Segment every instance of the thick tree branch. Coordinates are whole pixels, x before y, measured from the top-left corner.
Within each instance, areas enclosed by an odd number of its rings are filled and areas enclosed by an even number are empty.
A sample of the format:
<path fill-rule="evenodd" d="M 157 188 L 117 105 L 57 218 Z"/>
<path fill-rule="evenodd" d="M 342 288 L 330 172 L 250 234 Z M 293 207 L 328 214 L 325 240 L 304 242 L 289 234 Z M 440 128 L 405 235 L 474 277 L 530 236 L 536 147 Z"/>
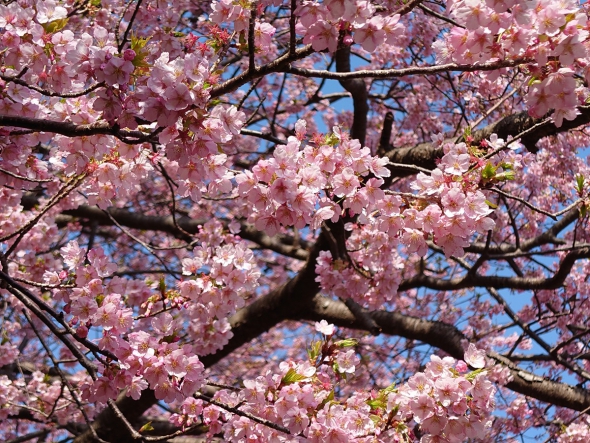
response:
<path fill-rule="evenodd" d="M 96 433 L 101 438 L 112 443 L 135 442 L 126 427 L 122 425 L 112 409 L 107 407 L 96 417 L 92 425 Z M 130 397 L 126 397 L 124 392 L 120 395 L 116 402 L 117 409 L 122 412 L 130 423 L 136 423 L 145 412 L 156 403 L 154 391 L 150 390 L 144 390 L 139 400 L 134 400 Z M 96 443 L 91 431 L 87 431 L 74 438 L 73 443 Z"/>
<path fill-rule="evenodd" d="M 287 67 L 289 67 L 291 62 L 302 59 L 315 52 L 310 44 L 295 51 L 295 55 L 291 55 L 288 51 L 273 61 L 260 67 L 255 67 L 255 69 L 245 71 L 238 75 L 211 89 L 210 94 L 211 98 L 216 98 L 233 91 L 253 80 L 275 72 L 285 72 Z"/>
<path fill-rule="evenodd" d="M 204 219 L 192 219 L 188 217 L 181 217 L 176 219 L 177 227 L 172 216 L 150 216 L 118 208 L 109 208 L 107 213 L 95 206 L 82 205 L 75 209 L 63 211 L 61 215 L 56 217 L 56 223 L 65 224 L 74 221 L 74 218 L 84 218 L 104 226 L 110 226 L 115 225 L 109 215 L 119 224 L 128 228 L 146 231 L 158 231 L 167 233 L 188 242 L 192 240 L 186 233 L 193 234 L 199 232 L 200 228 L 208 220 Z M 271 237 L 256 229 L 251 225 L 243 223 L 239 235 L 242 238 L 258 244 L 263 248 L 272 250 L 283 255 L 305 261 L 309 255 L 306 248 L 310 246 L 303 240 L 297 245 L 292 238 L 282 235 Z"/>
<path fill-rule="evenodd" d="M 381 133 L 378 147 L 377 151 L 377 155 L 384 156 L 391 149 L 390 142 L 394 120 L 393 112 L 387 112 L 384 119 L 383 126 Z"/>
<path fill-rule="evenodd" d="M 442 291 L 455 290 L 477 287 L 490 287 L 496 289 L 539 290 L 544 289 L 556 289 L 562 286 L 576 261 L 585 258 L 590 258 L 590 246 L 570 251 L 563 259 L 560 264 L 558 269 L 552 277 L 519 277 L 485 276 L 468 273 L 464 276 L 446 280 L 440 279 L 422 274 L 417 275 L 402 282 L 399 287 L 399 292 L 421 287 Z"/>
<path fill-rule="evenodd" d="M 69 122 L 62 122 L 50 120 L 8 115 L 0 115 L 0 126 L 15 127 L 41 132 L 55 133 L 69 137 L 76 137 L 98 135 L 112 135 L 128 143 L 148 141 L 151 135 L 135 130 L 122 129 L 116 126 L 111 126 L 107 121 L 98 121 L 94 123 L 83 125 L 79 125 Z"/>
<path fill-rule="evenodd" d="M 420 5 L 420 4 L 424 0 L 410 0 L 403 6 L 399 9 L 394 12 L 394 15 L 398 14 L 401 16 L 407 14 L 412 11 L 415 7 Z"/>
<path fill-rule="evenodd" d="M 257 337 L 293 315 L 302 311 L 319 290 L 319 286 L 315 279 L 315 272 L 316 260 L 320 251 L 327 249 L 328 243 L 322 233 L 310 252 L 308 260 L 304 266 L 295 277 L 282 286 L 257 299 L 253 302 L 239 311 L 229 319 L 232 326 L 233 337 L 223 349 L 214 354 L 200 359 L 207 367 L 213 365 L 239 347 Z"/>
<path fill-rule="evenodd" d="M 417 340 L 442 350 L 457 359 L 464 359 L 464 346 L 467 342 L 466 337 L 456 328 L 452 325 L 440 322 L 425 320 L 401 314 L 396 312 L 375 311 L 370 314 L 384 334 L 399 336 L 411 340 Z M 488 352 L 488 356 L 510 368 L 513 379 L 505 386 L 514 391 L 545 402 L 579 411 L 583 411 L 590 407 L 590 394 L 587 390 L 548 380 L 521 369 L 508 359 L 494 352 Z M 292 316 L 292 320 L 304 320 L 319 321 L 323 319 L 338 326 L 364 330 L 364 326 L 354 316 L 341 301 L 330 299 L 319 295 L 311 300 L 307 310 L 302 311 L 304 316 Z"/>
<path fill-rule="evenodd" d="M 341 80 L 350 79 L 373 78 L 395 78 L 413 75 L 428 75 L 443 72 L 464 72 L 487 71 L 509 67 L 513 67 L 533 61 L 535 61 L 530 59 L 523 58 L 514 60 L 506 60 L 487 63 L 466 65 L 453 63 L 431 66 L 415 66 L 398 69 L 368 70 L 361 70 L 350 72 L 332 72 L 324 70 L 320 70 L 290 67 L 286 72 L 306 77 Z"/>
<path fill-rule="evenodd" d="M 512 244 L 487 245 L 484 243 L 474 243 L 465 249 L 466 252 L 479 253 L 485 253 L 489 254 L 490 258 L 504 258 L 509 254 L 513 253 L 517 254 L 530 251 L 534 248 L 542 245 L 551 244 L 561 244 L 565 241 L 557 238 L 557 235 L 573 222 L 579 218 L 579 208 L 574 208 L 568 212 L 546 231 L 530 239 L 522 241 L 519 248 Z"/>
<path fill-rule="evenodd" d="M 365 81 L 361 78 L 343 78 L 338 81 L 351 95 L 353 100 L 353 123 L 350 132 L 351 138 L 358 139 L 363 147 L 365 143 L 367 126 L 367 118 L 369 109 L 368 104 L 368 93 Z M 336 68 L 339 73 L 348 73 L 351 71 L 350 56 L 350 46 L 342 46 L 335 53 Z"/>
<path fill-rule="evenodd" d="M 491 133 L 496 133 L 498 137 L 507 140 L 510 136 L 514 136 L 541 123 L 544 119 L 536 119 L 529 116 L 527 111 L 523 111 L 503 118 L 478 131 L 474 131 L 472 135 L 474 144 L 490 137 Z M 436 160 L 444 155 L 442 148 L 427 142 L 411 147 L 403 147 L 390 150 L 386 155 L 391 162 L 400 164 L 413 165 L 430 170 L 436 168 Z M 530 152 L 537 152 L 535 144 L 544 137 L 568 131 L 574 128 L 590 123 L 590 106 L 583 106 L 578 108 L 581 113 L 573 121 L 564 121 L 562 126 L 558 128 L 551 122 L 541 124 L 534 130 L 520 140 Z M 413 175 L 413 171 L 409 169 L 391 168 L 395 176 L 402 177 Z M 450 138 L 444 142 L 456 142 L 455 138 Z"/>

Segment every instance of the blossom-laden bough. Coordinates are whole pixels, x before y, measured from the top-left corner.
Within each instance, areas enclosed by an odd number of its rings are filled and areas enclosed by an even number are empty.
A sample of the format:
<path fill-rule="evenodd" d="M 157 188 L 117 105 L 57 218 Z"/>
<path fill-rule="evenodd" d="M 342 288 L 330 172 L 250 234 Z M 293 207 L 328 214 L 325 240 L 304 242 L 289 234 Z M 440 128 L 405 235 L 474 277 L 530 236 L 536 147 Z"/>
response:
<path fill-rule="evenodd" d="M 478 0 L 436 1 L 361 0 L 67 1 L 4 0 L 0 5 L 0 220 L 0 439 L 14 443 L 36 439 L 67 442 L 198 441 L 204 437 L 229 441 L 394 441 L 415 442 L 507 441 L 536 433 L 548 441 L 581 442 L 590 439 L 588 339 L 590 248 L 588 236 L 589 167 L 583 156 L 588 144 L 590 55 L 588 5 L 569 0 Z"/>

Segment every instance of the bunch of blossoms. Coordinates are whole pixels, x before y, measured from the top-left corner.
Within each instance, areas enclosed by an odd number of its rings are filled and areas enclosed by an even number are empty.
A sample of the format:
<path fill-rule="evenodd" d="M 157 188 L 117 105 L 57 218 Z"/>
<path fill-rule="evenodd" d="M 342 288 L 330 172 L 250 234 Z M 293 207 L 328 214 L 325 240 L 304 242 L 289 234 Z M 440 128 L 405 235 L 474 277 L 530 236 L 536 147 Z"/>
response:
<path fill-rule="evenodd" d="M 230 159 L 225 153 L 220 153 L 220 148 L 231 141 L 238 134 L 245 121 L 245 115 L 234 106 L 216 105 L 206 117 L 195 120 L 188 117 L 188 130 L 183 130 L 179 124 L 172 128 L 167 128 L 160 136 L 160 142 L 166 145 L 167 158 L 178 164 L 177 173 L 180 179 L 178 193 L 183 197 L 190 197 L 194 202 L 199 202 L 203 191 L 212 195 L 232 192 L 234 174 L 229 170 L 227 165 Z"/>
<path fill-rule="evenodd" d="M 579 422 L 575 422 L 563 427 L 559 436 L 557 440 L 558 443 L 584 443 L 588 441 L 590 437 L 590 423 L 587 418 L 583 417 Z"/>
<path fill-rule="evenodd" d="M 341 31 L 345 33 L 344 42 L 348 44 L 358 43 L 367 51 L 372 52 L 379 46 L 385 44 L 393 45 L 397 42 L 397 38 L 403 34 L 405 29 L 402 23 L 398 23 L 401 16 L 383 5 L 378 13 L 376 8 L 370 1 L 362 0 L 329 0 L 321 2 L 305 0 L 294 12 L 299 18 L 297 25 L 297 33 L 303 35 L 303 41 L 306 45 L 310 43 L 315 51 L 322 51 L 327 49 L 332 53 L 336 51 Z"/>
<path fill-rule="evenodd" d="M 207 183 L 210 192 L 229 192 L 231 176 L 224 166 L 227 157 L 219 154 L 218 147 L 230 141 L 241 129 L 246 116 L 235 108 L 221 105 L 209 110 L 209 89 L 217 82 L 218 76 L 209 72 L 218 58 L 212 44 L 188 44 L 185 51 L 170 48 L 157 32 L 158 24 L 146 30 L 154 35 L 140 37 L 132 33 L 129 48 L 119 52 L 115 36 L 98 23 L 106 23 L 98 19 L 86 28 L 76 27 L 78 22 L 72 19 L 66 20 L 67 9 L 53 2 L 14 3 L 0 7 L 1 39 L 11 43 L 0 55 L 2 66 L 11 66 L 2 73 L 9 77 L 18 76 L 21 81 L 60 93 L 78 92 L 89 86 L 100 86 L 83 98 L 61 100 L 57 98 L 48 100 L 39 92 L 9 82 L 0 94 L 0 106 L 6 114 L 60 120 L 69 119 L 76 124 L 91 124 L 103 119 L 122 128 L 138 129 L 139 122 L 149 123 L 145 126 L 159 131 L 159 140 L 170 160 L 188 166 L 181 169 L 183 194 L 198 198 L 201 183 Z M 79 173 L 93 160 L 99 161 L 121 147 L 112 137 L 98 135 L 69 139 L 57 135 L 54 140 L 66 155 L 67 171 Z M 93 192 L 101 204 L 106 205 L 117 189 L 101 189 L 98 183 Z M 36 166 L 32 157 L 26 171 L 18 171 L 27 177 L 34 173 L 43 178 L 43 168 Z M 266 43 L 272 33 L 263 25 L 259 33 L 259 40 Z M 48 25 L 47 11 L 52 8 L 52 20 L 60 19 L 59 25 Z M 18 153 L 19 166 L 28 161 L 26 153 Z"/>
<path fill-rule="evenodd" d="M 56 423 L 63 426 L 73 422 L 83 422 L 84 418 L 68 390 L 64 390 L 59 379 L 51 379 L 41 371 L 34 371 L 26 380 L 22 378 L 10 379 L 4 375 L 0 376 L 0 421 L 5 422 L 24 408 L 28 410 L 32 421 L 44 422 L 50 414 Z M 77 375 L 73 375 L 70 380 L 71 384 L 76 384 L 78 380 Z M 94 413 L 89 410 L 86 416 L 92 417 Z M 10 433 L 5 433 L 6 438 L 11 439 Z"/>
<path fill-rule="evenodd" d="M 314 342 L 308 352 L 310 360 L 302 362 L 282 362 L 278 374 L 267 373 L 252 380 L 244 380 L 244 388 L 239 392 L 224 390 L 218 391 L 214 398 L 221 403 L 282 427 L 271 427 L 244 416 L 225 412 L 217 406 L 204 406 L 189 398 L 180 407 L 181 412 L 170 418 L 177 426 L 187 426 L 203 417 L 203 421 L 211 427 L 210 433 L 223 431 L 225 441 L 240 442 L 254 440 L 262 441 L 365 442 L 418 441 L 413 430 L 416 424 L 420 426 L 422 437 L 420 442 L 461 442 L 467 437 L 480 437 L 488 424 L 495 390 L 486 377 L 484 354 L 471 345 L 465 356 L 466 361 L 477 370 L 466 375 L 467 363 L 447 357 L 443 359 L 433 356 L 425 371 L 419 373 L 398 388 L 392 386 L 383 390 L 366 393 L 356 393 L 346 400 L 335 398 L 340 385 L 354 375 L 355 367 L 360 361 L 352 348 L 356 342 L 350 339 L 336 340 L 334 336 L 334 326 L 323 321 L 316 324 L 316 329 L 323 334 L 322 340 Z"/>
<path fill-rule="evenodd" d="M 343 205 L 350 215 L 358 214 L 357 229 L 347 228 L 353 231 L 347 243 L 349 262 L 326 251 L 320 253 L 316 270 L 323 291 L 344 298 L 352 297 L 357 301 L 372 308 L 391 302 L 398 288 L 404 263 L 397 250 L 403 246 L 403 253 L 424 256 L 428 251 L 428 241 L 441 248 L 447 257 L 454 256 L 461 257 L 472 236 L 486 232 L 494 227 L 494 221 L 488 216 L 492 211 L 480 187 L 508 179 L 513 177 L 512 165 L 502 159 L 507 158 L 496 154 L 487 161 L 484 156 L 488 148 L 493 149 L 503 145 L 503 141 L 492 135 L 492 141 L 484 143 L 484 149 L 478 149 L 463 143 L 447 143 L 442 146 L 445 154 L 431 175 L 420 172 L 410 185 L 416 194 L 391 192 L 387 194 L 379 188 L 382 181 L 372 178 L 367 180 L 363 188 L 353 194 Z M 436 136 L 434 142 L 442 145 L 442 137 Z"/>
<path fill-rule="evenodd" d="M 392 395 L 387 399 L 388 407 L 396 409 L 396 416 L 406 423 L 411 417 L 426 434 L 420 441 L 429 443 L 440 442 L 461 442 L 468 438 L 477 438 L 485 435 L 484 429 L 490 425 L 490 416 L 495 406 L 494 395 L 496 390 L 490 380 L 486 370 L 485 352 L 470 344 L 465 354 L 465 361 L 458 361 L 449 357 L 441 358 L 433 355 L 425 370 L 414 375 Z M 475 371 L 465 374 L 470 365 Z"/>
<path fill-rule="evenodd" d="M 577 96 L 584 88 L 579 88 L 575 79 L 576 74 L 589 76 L 586 43 L 590 34 L 587 29 L 588 16 L 581 6 L 574 0 L 561 1 L 539 0 L 518 1 L 512 0 L 460 0 L 451 3 L 450 14 L 462 27 L 453 27 L 443 39 L 434 44 L 440 62 L 452 61 L 464 64 L 503 60 L 515 60 L 527 64 L 529 88 L 525 97 L 530 115 L 537 118 L 543 117 L 550 109 L 554 109 L 553 119 L 557 127 L 562 125 L 563 119 L 573 120 L 578 113 L 575 107 L 581 103 Z M 498 75 L 497 71 L 486 74 L 492 78 Z"/>
<path fill-rule="evenodd" d="M 119 279 L 108 279 L 117 269 L 100 248 L 92 248 L 87 255 L 88 265 L 84 265 L 84 252 L 74 240 L 61 250 L 64 262 L 70 272 L 69 279 L 76 282 L 76 287 L 70 291 L 62 290 L 57 297 L 65 303 L 65 312 L 73 316 L 68 320 L 78 337 L 86 337 L 93 326 L 101 335 L 97 345 L 112 361 L 101 360 L 98 378 L 85 384 L 84 394 L 88 400 L 103 402 L 116 396 L 120 388 L 128 387 L 127 393 L 135 399 L 149 386 L 154 390 L 157 398 L 170 402 L 184 399 L 201 387 L 203 366 L 197 357 L 220 350 L 232 336 L 227 318 L 244 304 L 243 297 L 255 288 L 260 275 L 252 253 L 238 237 L 223 234 L 223 227 L 218 221 L 213 220 L 203 226 L 197 237 L 199 244 L 193 251 L 192 258 L 182 259 L 183 274 L 189 278 L 180 282 L 177 290 L 167 288 L 164 280 L 157 281 L 153 292 L 144 285 L 136 285 L 136 294 Z M 46 280 L 57 281 L 68 278 L 67 273 L 46 273 Z"/>
<path fill-rule="evenodd" d="M 8 417 L 16 415 L 20 409 L 17 403 L 26 401 L 23 388 L 25 383 L 21 380 L 12 380 L 5 375 L 0 375 L 0 421 L 4 421 L 8 419 Z"/>
<path fill-rule="evenodd" d="M 383 177 L 390 176 L 390 171 L 385 167 L 388 159 L 371 156 L 369 148 L 363 148 L 357 140 L 350 140 L 338 127 L 334 128 L 334 133 L 327 136 L 315 135 L 312 140 L 315 145 L 307 145 L 301 151 L 301 141 L 305 136 L 305 122 L 301 120 L 296 123 L 297 137 L 289 137 L 286 145 L 277 146 L 271 159 L 260 160 L 251 170 L 236 175 L 238 194 L 250 204 L 251 215 L 250 220 L 260 230 L 272 235 L 280 231 L 280 226 L 302 228 L 308 225 L 317 230 L 325 220 L 338 220 L 344 208 L 356 209 L 355 197 L 359 192 L 368 193 L 366 189 L 362 191 L 362 177 L 366 177 L 370 174 L 378 178 L 368 179 L 371 184 Z"/>
<path fill-rule="evenodd" d="M 211 12 L 208 18 L 214 23 L 220 25 L 226 23 L 233 23 L 234 30 L 239 33 L 247 31 L 250 14 L 250 9 L 244 9 L 241 4 L 229 0 L 211 1 Z M 268 3 L 265 0 L 263 3 Z"/>
<path fill-rule="evenodd" d="M 104 210 L 110 207 L 116 199 L 128 199 L 141 189 L 139 184 L 147 179 L 148 173 L 153 170 L 153 166 L 149 160 L 151 153 L 146 149 L 140 149 L 138 153 L 132 149 L 124 149 L 121 143 L 114 142 L 115 147 L 99 161 L 93 158 L 86 164 L 84 171 L 89 177 L 80 188 L 87 197 L 88 205 L 96 205 Z"/>
<path fill-rule="evenodd" d="M 239 39 L 247 39 L 248 25 L 250 17 L 250 8 L 243 9 L 245 2 L 240 3 L 229 0 L 211 1 L 211 12 L 209 16 L 210 21 L 216 26 L 233 25 L 233 31 L 239 34 Z M 277 30 L 274 26 L 266 22 L 261 22 L 258 17 L 254 26 L 255 47 L 257 52 L 264 56 L 272 55 L 276 55 L 276 44 L 271 40 Z M 277 1 L 273 0 L 258 1 L 257 7 L 258 9 L 257 14 L 259 18 L 262 14 L 266 6 L 277 5 Z"/>

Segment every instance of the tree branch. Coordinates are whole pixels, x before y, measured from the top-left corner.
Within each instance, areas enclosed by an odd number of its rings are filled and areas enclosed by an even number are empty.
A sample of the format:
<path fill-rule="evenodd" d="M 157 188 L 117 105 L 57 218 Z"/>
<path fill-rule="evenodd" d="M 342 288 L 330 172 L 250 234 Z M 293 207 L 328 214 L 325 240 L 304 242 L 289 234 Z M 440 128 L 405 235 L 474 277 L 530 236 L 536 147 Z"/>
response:
<path fill-rule="evenodd" d="M 290 67 L 286 72 L 305 77 L 309 77 L 340 80 L 350 79 L 373 78 L 394 78 L 412 75 L 428 75 L 443 72 L 464 72 L 487 71 L 509 67 L 513 67 L 530 62 L 535 60 L 525 58 L 513 60 L 505 60 L 487 63 L 466 65 L 453 63 L 431 66 L 415 66 L 398 69 L 368 70 L 361 70 L 350 72 L 332 72 L 324 70 L 320 70 Z"/>
<path fill-rule="evenodd" d="M 498 137 L 507 140 L 510 136 L 514 136 L 531 128 L 543 122 L 543 118 L 537 119 L 530 117 L 526 110 L 503 118 L 477 131 L 472 133 L 473 143 L 478 143 L 496 133 Z M 386 155 L 392 163 L 415 165 L 432 171 L 436 166 L 436 159 L 442 158 L 444 154 L 442 148 L 428 142 L 409 147 L 403 147 L 390 150 Z M 536 144 L 541 138 L 568 131 L 574 128 L 590 123 L 590 106 L 582 106 L 578 108 L 581 114 L 571 121 L 564 121 L 562 126 L 558 128 L 551 122 L 542 123 L 533 131 L 520 140 L 529 152 L 537 152 Z M 402 177 L 413 175 L 412 170 L 397 168 L 390 168 L 395 176 Z M 445 142 L 455 142 L 456 138 L 448 138 Z"/>
<path fill-rule="evenodd" d="M 338 82 L 351 94 L 353 101 L 353 123 L 350 132 L 351 139 L 358 139 L 363 147 L 365 143 L 367 126 L 367 121 L 369 109 L 368 104 L 368 93 L 365 81 L 361 78 L 341 78 Z M 350 58 L 350 46 L 342 46 L 335 53 L 336 68 L 339 73 L 350 73 L 351 69 Z"/>
<path fill-rule="evenodd" d="M 396 312 L 374 311 L 369 314 L 379 326 L 384 334 L 399 336 L 411 340 L 417 340 L 442 350 L 456 359 L 464 359 L 464 345 L 467 341 L 466 337 L 456 328 L 452 325 L 436 321 L 425 320 L 401 314 Z M 590 394 L 587 390 L 548 380 L 521 369 L 508 359 L 494 352 L 488 352 L 488 356 L 509 368 L 514 379 L 505 386 L 514 391 L 545 402 L 579 411 L 582 411 L 590 407 Z M 302 316 L 292 315 L 291 320 L 302 320 L 319 321 L 323 319 L 338 326 L 364 330 L 363 326 L 346 307 L 341 301 L 330 299 L 319 295 L 312 299 Z"/>
<path fill-rule="evenodd" d="M 192 240 L 186 233 L 193 234 L 199 232 L 201 226 L 206 223 L 207 219 L 193 219 L 186 217 L 181 217 L 176 220 L 177 227 L 172 216 L 151 216 L 133 212 L 125 209 L 115 208 L 108 208 L 107 213 L 95 206 L 82 205 L 75 209 L 62 211 L 62 215 L 56 217 L 56 223 L 61 224 L 72 222 L 74 217 L 87 219 L 104 226 L 110 226 L 115 225 L 108 214 L 119 224 L 128 228 L 146 231 L 158 231 L 167 233 L 188 242 Z M 251 225 L 243 223 L 239 235 L 242 238 L 256 243 L 265 249 L 269 249 L 286 256 L 302 260 L 307 260 L 309 243 L 302 241 L 298 245 L 289 236 L 279 235 L 271 237 L 256 229 Z"/>
<path fill-rule="evenodd" d="M 26 117 L 7 115 L 0 115 L 0 126 L 15 127 L 34 130 L 32 131 L 54 133 L 70 137 L 76 137 L 98 135 L 112 135 L 127 143 L 148 141 L 151 135 L 140 131 L 121 129 L 116 126 L 111 126 L 107 121 L 98 121 L 90 124 L 82 125 L 77 125 L 73 123 Z M 134 141 L 129 140 L 134 138 Z"/>

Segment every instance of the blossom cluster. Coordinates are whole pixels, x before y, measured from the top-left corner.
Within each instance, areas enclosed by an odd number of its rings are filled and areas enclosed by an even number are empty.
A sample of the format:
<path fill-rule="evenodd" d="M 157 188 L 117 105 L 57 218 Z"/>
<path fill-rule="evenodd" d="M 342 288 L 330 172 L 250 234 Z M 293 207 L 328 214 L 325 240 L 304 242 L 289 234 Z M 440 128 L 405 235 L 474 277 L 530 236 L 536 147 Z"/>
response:
<path fill-rule="evenodd" d="M 210 434 L 222 432 L 226 441 L 239 442 L 247 440 L 274 441 L 309 441 L 313 442 L 382 441 L 460 442 L 467 438 L 481 437 L 489 423 L 490 412 L 493 408 L 495 389 L 486 376 L 484 352 L 470 345 L 465 355 L 465 361 L 457 361 L 452 358 L 432 356 L 424 371 L 416 374 L 399 387 L 391 386 L 383 390 L 354 394 L 346 399 L 338 399 L 335 394 L 340 385 L 353 375 L 360 361 L 351 347 L 355 345 L 354 339 L 336 340 L 334 336 L 334 326 L 324 321 L 316 324 L 316 330 L 322 332 L 323 339 L 312 344 L 307 362 L 281 362 L 279 374 L 266 373 L 253 380 L 244 380 L 244 388 L 239 391 L 220 390 L 215 395 L 215 400 L 230 407 L 236 407 L 249 415 L 283 427 L 290 435 L 279 429 L 253 420 L 247 416 L 230 413 L 217 406 L 206 406 L 188 398 L 180 408 L 181 412 L 171 418 L 178 426 L 187 426 L 197 421 L 202 414 L 204 422 L 211 427 Z M 422 436 L 420 441 L 414 433 L 414 425 L 418 425 Z M 468 373 L 467 363 L 476 371 Z"/>
<path fill-rule="evenodd" d="M 579 422 L 571 423 L 563 428 L 562 427 L 562 431 L 557 439 L 557 443 L 583 443 L 588 440 L 590 424 L 587 419 L 583 419 Z"/>
<path fill-rule="evenodd" d="M 582 85 L 575 80 L 576 73 L 588 76 L 587 61 L 588 53 L 585 43 L 590 35 L 586 26 L 588 16 L 575 0 L 553 2 L 546 0 L 510 1 L 500 0 L 460 0 L 451 3 L 450 14 L 462 27 L 454 26 L 444 39 L 434 43 L 441 61 L 452 61 L 465 64 L 498 60 L 520 60 L 527 63 L 529 89 L 525 96 L 530 115 L 539 118 L 544 116 L 550 109 L 554 109 L 553 119 L 557 127 L 562 125 L 564 119 L 573 120 L 579 112 L 575 109 L 580 103 L 578 96 Z"/>
<path fill-rule="evenodd" d="M 405 267 L 398 250 L 402 246 L 406 253 L 426 256 L 430 240 L 435 247 L 440 247 L 447 257 L 454 256 L 461 257 L 472 236 L 477 233 L 484 233 L 493 228 L 495 222 L 488 216 L 493 212 L 480 188 L 482 184 L 511 176 L 511 171 L 501 168 L 511 168 L 510 164 L 501 161 L 497 155 L 486 161 L 483 157 L 484 151 L 479 151 L 465 143 L 446 143 L 442 146 L 445 154 L 437 166 L 429 175 L 420 171 L 410 186 L 416 193 L 387 194 L 379 188 L 380 182 L 374 178 L 367 180 L 363 188 L 348 197 L 353 202 L 360 202 L 358 206 L 345 201 L 343 205 L 351 214 L 359 213 L 357 228 L 348 241 L 349 257 L 356 262 L 356 266 L 350 266 L 339 257 L 332 257 L 331 252 L 321 252 L 316 269 L 323 291 L 345 298 L 351 297 L 370 307 L 375 308 L 392 301 L 401 280 L 401 271 Z M 488 144 L 490 148 L 502 145 L 503 140 L 495 138 Z M 439 136 L 434 143 L 442 144 L 442 140 Z"/>
<path fill-rule="evenodd" d="M 38 421 L 44 421 L 50 412 L 58 425 L 66 425 L 74 420 L 83 421 L 83 416 L 72 397 L 71 392 L 63 389 L 62 382 L 57 378 L 50 379 L 47 375 L 40 371 L 34 371 L 27 380 L 12 380 L 5 375 L 0 375 L 0 420 L 5 422 L 22 411 L 20 404 L 27 404 L 31 420 Z M 92 409 L 85 412 L 88 418 L 93 418 L 96 413 Z M 70 381 L 76 384 L 79 380 L 79 376 L 73 376 Z"/>
<path fill-rule="evenodd" d="M 240 240 L 231 235 L 219 235 L 223 228 L 219 221 L 213 220 L 207 223 L 198 235 L 199 245 L 194 248 L 191 255 L 182 260 L 182 268 L 185 279 L 179 282 L 177 289 L 167 289 L 163 280 L 154 283 L 154 292 L 142 281 L 131 282 L 115 277 L 105 282 L 117 269 L 100 247 L 92 248 L 86 255 L 74 239 L 60 251 L 69 272 L 46 272 L 45 279 L 48 284 L 58 284 L 66 278 L 75 281 L 75 289 L 60 291 L 59 296 L 66 305 L 64 310 L 72 316 L 69 320 L 79 337 L 86 338 L 91 328 L 102 332 L 97 344 L 100 350 L 112 353 L 119 361 L 101 367 L 101 376 L 94 382 L 89 382 L 85 389 L 87 398 L 101 402 L 117 396 L 118 389 L 128 387 L 127 394 L 137 399 L 142 391 L 150 386 L 155 392 L 157 398 L 172 401 L 187 398 L 201 386 L 203 366 L 197 356 L 213 353 L 223 347 L 233 335 L 227 318 L 244 305 L 243 296 L 255 289 L 260 275 L 251 250 Z"/>
<path fill-rule="evenodd" d="M 349 209 L 349 213 L 353 214 L 361 212 L 363 205 L 379 198 L 379 184 L 384 182 L 379 178 L 389 176 L 391 172 L 385 167 L 388 159 L 371 156 L 368 148 L 361 146 L 358 140 L 350 140 L 338 127 L 333 134 L 325 138 L 318 135 L 318 146 L 308 145 L 302 148 L 301 140 L 305 137 L 305 122 L 301 120 L 296 125 L 297 137 L 290 136 L 286 145 L 277 146 L 272 158 L 261 160 L 249 171 L 244 171 L 236 176 L 238 194 L 250 204 L 252 208 L 250 221 L 260 230 L 271 236 L 279 232 L 281 226 L 292 226 L 302 228 L 308 225 L 313 229 L 317 229 L 326 220 L 338 221 L 343 209 Z M 367 186 L 362 187 L 361 179 L 373 173 L 374 178 L 369 178 Z M 341 201 L 341 207 L 335 200 Z"/>
<path fill-rule="evenodd" d="M 564 119 L 572 121 L 578 113 L 576 107 L 582 103 L 583 85 L 575 80 L 576 76 L 589 77 L 586 43 L 590 34 L 586 29 L 587 13 L 573 0 L 556 3 L 549 0 L 506 1 L 494 0 L 459 0 L 448 3 L 448 13 L 457 25 L 453 27 L 433 44 L 440 61 L 467 64 L 504 61 L 513 61 L 525 67 L 529 88 L 524 95 L 532 117 L 543 117 L 549 109 L 554 109 L 553 120 L 560 127 Z M 350 44 L 357 43 L 366 51 L 373 52 L 380 47 L 397 44 L 412 25 L 400 20 L 400 16 L 387 5 L 376 6 L 365 0 L 345 1 L 339 0 L 319 1 L 305 0 L 294 10 L 297 16 L 296 33 L 303 36 L 303 42 L 312 45 L 314 50 L 335 52 L 340 43 Z M 218 26 L 233 24 L 235 32 L 242 33 L 246 30 L 249 11 L 228 0 L 211 2 L 213 11 L 209 18 Z M 257 48 L 267 52 L 271 45 L 271 37 L 277 31 L 271 24 L 256 20 Z M 547 80 L 555 75 L 566 76 L 567 82 L 560 85 Z M 491 79 L 496 79 L 502 70 L 495 70 L 486 75 Z"/>
<path fill-rule="evenodd" d="M 97 22 L 77 35 L 63 26 L 68 24 L 67 9 L 52 1 L 42 1 L 29 5 L 24 2 L 13 2 L 0 8 L 0 26 L 5 49 L 1 55 L 4 75 L 35 86 L 33 90 L 15 82 L 0 80 L 0 109 L 2 114 L 44 118 L 51 114 L 51 120 L 70 121 L 77 124 L 91 124 L 104 120 L 115 127 L 141 131 L 160 129 L 158 138 L 169 161 L 180 163 L 180 194 L 198 200 L 203 189 L 215 193 L 231 191 L 231 175 L 225 165 L 227 158 L 218 148 L 229 142 L 240 131 L 245 115 L 233 106 L 218 105 L 209 109 L 209 90 L 218 78 L 210 72 L 216 58 L 215 50 L 205 44 L 187 44 L 183 52 L 178 47 L 150 44 L 148 37 L 131 36 L 130 48 L 120 51 L 117 45 L 117 36 Z M 41 136 L 32 135 L 13 139 L 3 150 L 3 159 L 8 170 L 21 176 L 46 180 L 48 168 L 62 170 L 61 162 L 66 161 L 65 173 L 95 172 L 105 173 L 85 184 L 90 203 L 105 208 L 112 204 L 115 196 L 124 197 L 144 175 L 137 168 L 142 169 L 146 161 L 125 165 L 140 153 L 131 149 L 131 155 L 120 155 L 121 151 L 130 150 L 113 138 L 98 135 L 76 138 L 58 136 L 54 138 L 60 149 L 49 162 L 39 160 L 30 149 Z M 89 85 L 96 89 L 85 98 L 46 98 L 42 88 L 49 88 L 54 94 L 75 95 Z M 18 181 L 24 189 L 34 184 Z"/>
<path fill-rule="evenodd" d="M 410 417 L 429 435 L 422 438 L 423 442 L 461 442 L 468 438 L 481 438 L 485 433 L 485 428 L 491 425 L 489 418 L 495 406 L 494 396 L 496 389 L 489 379 L 485 369 L 485 353 L 471 344 L 465 354 L 465 361 L 457 361 L 450 357 L 441 358 L 433 355 L 424 372 L 419 372 L 414 375 L 393 395 L 387 400 L 399 408 L 397 414 L 403 419 Z M 477 370 L 466 374 L 467 364 Z"/>
<path fill-rule="evenodd" d="M 346 1 L 338 0 L 331 0 L 322 2 L 305 0 L 295 11 L 299 18 L 298 32 L 304 35 L 303 43 L 310 43 L 315 51 L 321 51 L 327 49 L 331 52 L 336 52 L 341 32 L 345 34 L 345 42 L 350 44 L 354 41 L 362 46 L 364 50 L 371 52 L 383 44 L 394 45 L 405 29 L 403 24 L 399 22 L 400 15 L 381 8 L 378 14 L 375 5 L 369 1 L 363 0 Z"/>

